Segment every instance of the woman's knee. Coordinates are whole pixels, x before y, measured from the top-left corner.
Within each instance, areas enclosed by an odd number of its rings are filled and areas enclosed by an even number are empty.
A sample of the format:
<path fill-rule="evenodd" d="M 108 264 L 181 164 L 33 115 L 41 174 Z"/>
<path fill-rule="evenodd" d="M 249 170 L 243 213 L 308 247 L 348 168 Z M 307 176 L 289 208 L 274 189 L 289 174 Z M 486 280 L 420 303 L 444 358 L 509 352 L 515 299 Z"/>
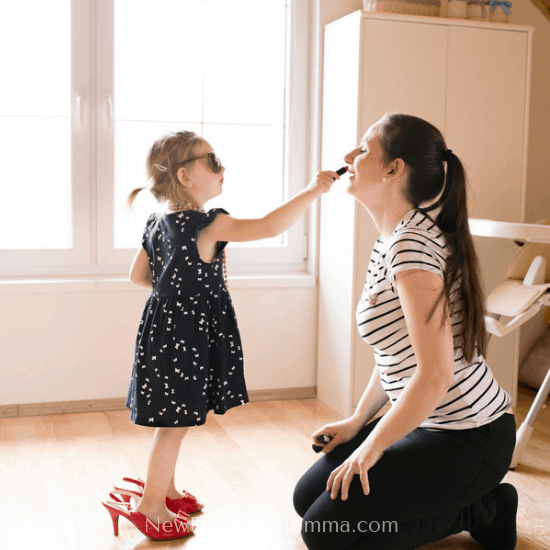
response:
<path fill-rule="evenodd" d="M 369 532 L 368 522 L 364 521 L 359 522 L 356 527 L 352 527 L 353 522 L 341 521 L 316 520 L 311 518 L 305 517 L 302 522 L 301 534 L 304 542 L 309 550 L 343 550 L 350 547 L 350 545 L 358 543 L 361 549 L 376 550 L 396 548 L 395 539 L 390 537 L 392 532 L 385 539 L 376 531 Z M 378 523 L 376 528 L 379 529 Z"/>
<path fill-rule="evenodd" d="M 328 519 L 326 515 L 322 514 L 316 514 L 312 508 L 304 515 L 302 523 L 301 532 L 302 537 L 308 549 L 309 550 L 336 550 L 346 548 L 349 544 L 349 540 L 344 540 L 344 533 L 341 528 L 346 522 L 337 521 L 333 519 Z"/>
<path fill-rule="evenodd" d="M 335 543 L 335 534 L 331 532 L 325 533 L 324 528 L 324 521 L 308 518 L 307 515 L 303 517 L 301 532 L 302 538 L 308 550 L 333 550 L 338 547 Z"/>
<path fill-rule="evenodd" d="M 298 515 L 302 518 L 304 517 L 312 503 L 311 501 L 311 497 L 308 498 L 307 493 L 304 486 L 304 478 L 302 477 L 298 482 L 294 490 L 293 497 L 293 502 L 294 508 Z"/>

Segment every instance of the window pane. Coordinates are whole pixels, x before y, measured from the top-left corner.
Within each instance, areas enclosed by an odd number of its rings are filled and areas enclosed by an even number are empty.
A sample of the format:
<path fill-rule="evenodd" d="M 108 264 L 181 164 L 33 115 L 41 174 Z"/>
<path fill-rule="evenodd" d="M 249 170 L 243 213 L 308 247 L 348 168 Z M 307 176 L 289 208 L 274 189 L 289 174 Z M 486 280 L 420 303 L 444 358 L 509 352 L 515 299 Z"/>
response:
<path fill-rule="evenodd" d="M 285 23 L 286 11 L 285 6 L 258 4 L 245 1 L 205 0 L 204 89 L 204 121 L 210 123 L 273 124 L 283 126 L 284 120 L 286 35 Z"/>
<path fill-rule="evenodd" d="M 71 57 L 70 0 L 22 0 L 15 2 L 3 2 L 0 11 L 0 51 L 10 53 L 0 56 L 0 73 L 6 77 L 0 87 L 0 164 L 2 168 L 2 184 L 0 188 L 0 216 L 3 228 L 11 228 L 0 233 L 0 249 L 62 249 L 72 247 L 70 169 L 70 108 L 71 78 L 70 65 Z"/>
<path fill-rule="evenodd" d="M 223 206 L 237 217 L 253 217 L 265 213 L 282 203 L 285 186 L 285 110 L 287 18 L 288 2 L 284 0 L 158 0 L 153 11 L 148 0 L 115 0 L 115 247 L 122 248 L 139 246 L 145 217 L 160 207 L 142 193 L 136 204 L 135 214 L 129 214 L 124 205 L 129 192 L 136 187 L 145 185 L 145 160 L 149 146 L 167 131 L 192 130 L 202 134 L 215 148 L 227 169 L 224 186 L 224 196 L 209 203 L 208 207 Z M 282 244 L 282 236 L 261 242 L 266 245 Z"/>
<path fill-rule="evenodd" d="M 19 0 L 15 2 L 1 2 L 0 12 L 0 72 L 3 76 L 3 82 L 0 88 L 0 115 L 8 115 L 68 117 L 70 108 L 70 46 L 70 0 L 65 0 Z"/>
<path fill-rule="evenodd" d="M 202 122 L 202 85 L 201 78 L 202 56 L 202 0 L 196 0 L 141 0 L 115 0 L 115 116 L 117 120 L 132 120 Z"/>
<path fill-rule="evenodd" d="M 224 176 L 223 195 L 209 202 L 208 207 L 222 206 L 233 216 L 240 218 L 255 218 L 266 214 L 283 203 L 284 147 L 284 128 L 255 126 L 225 125 L 205 125 L 204 136 L 217 153 L 226 169 Z M 282 235 L 271 239 L 246 243 L 232 243 L 232 246 L 250 246 L 282 244 Z"/>
<path fill-rule="evenodd" d="M 3 229 L 0 233 L 0 249 L 66 249 L 71 247 L 70 168 L 70 143 L 69 124 L 66 119 L 26 117 L 0 117 L 0 164 L 2 168 L 2 185 L 0 185 L 0 217 Z"/>

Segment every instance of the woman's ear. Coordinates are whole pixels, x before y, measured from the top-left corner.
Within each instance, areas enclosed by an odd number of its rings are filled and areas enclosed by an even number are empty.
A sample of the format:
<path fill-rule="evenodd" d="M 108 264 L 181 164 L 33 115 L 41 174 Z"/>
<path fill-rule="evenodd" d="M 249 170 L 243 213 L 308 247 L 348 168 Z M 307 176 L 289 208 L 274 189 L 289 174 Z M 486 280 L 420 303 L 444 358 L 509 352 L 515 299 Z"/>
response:
<path fill-rule="evenodd" d="M 392 178 L 400 177 L 404 174 L 406 167 L 405 163 L 401 158 L 397 158 L 389 164 L 388 168 L 387 177 Z"/>
<path fill-rule="evenodd" d="M 179 182 L 180 183 L 186 187 L 190 187 L 192 186 L 190 181 L 188 177 L 188 173 L 186 168 L 184 167 L 179 167 L 176 173 L 177 178 Z"/>

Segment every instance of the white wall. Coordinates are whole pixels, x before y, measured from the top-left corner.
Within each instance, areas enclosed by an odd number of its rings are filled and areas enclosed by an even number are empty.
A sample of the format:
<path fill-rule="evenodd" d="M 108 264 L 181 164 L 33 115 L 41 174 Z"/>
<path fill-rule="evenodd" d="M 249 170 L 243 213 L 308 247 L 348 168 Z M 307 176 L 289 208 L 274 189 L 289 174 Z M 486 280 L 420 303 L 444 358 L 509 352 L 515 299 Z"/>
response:
<path fill-rule="evenodd" d="M 99 290 L 71 290 L 72 286 L 61 290 L 0 294 L 0 343 L 0 370 L 2 377 L 0 388 L 0 405 L 120 397 L 126 394 L 130 373 L 135 335 L 146 292 L 138 290 L 120 290 L 127 285 Z M 246 379 L 250 390 L 316 386 L 316 360 L 317 288 L 236 288 L 231 291 L 240 324 L 245 354 Z M 550 65 L 550 23 L 529 0 L 515 0 L 510 23 L 535 25 L 534 41 L 527 202 L 527 222 L 550 216 L 550 184 L 547 165 L 550 136 L 550 75 L 547 70 Z M 321 28 L 328 22 L 361 8 L 361 0 L 320 0 L 314 12 Z M 318 102 L 313 97 L 313 113 L 318 112 Z M 314 74 L 319 68 L 315 57 L 312 61 Z M 322 42 L 317 53 L 322 59 Z M 319 124 L 312 115 L 312 127 Z M 317 146 L 312 144 L 314 159 Z M 323 38 L 317 30 L 316 39 Z"/>
<path fill-rule="evenodd" d="M 510 24 L 534 26 L 531 86 L 531 109 L 529 135 L 527 192 L 527 222 L 532 223 L 540 219 L 550 217 L 550 175 L 548 168 L 550 133 L 550 71 L 550 20 L 543 15 L 531 0 L 513 0 L 512 12 Z M 362 0 L 320 0 L 320 21 L 321 27 L 362 7 Z"/>
<path fill-rule="evenodd" d="M 544 218 L 550 218 L 550 173 L 548 169 L 550 134 L 550 22 L 530 0 L 514 0 L 511 10 L 510 23 L 534 26 L 533 41 L 529 141 L 527 180 L 527 209 L 526 222 L 531 223 Z"/>
<path fill-rule="evenodd" d="M 530 117 L 526 199 L 526 221 L 531 223 L 539 219 L 550 217 L 550 177 L 547 166 L 549 157 L 548 148 L 550 141 L 550 105 L 548 101 L 550 94 L 550 73 L 547 69 L 550 65 L 550 22 L 533 4 L 530 0 L 514 0 L 510 23 L 535 27 L 533 46 Z M 317 33 L 318 65 L 317 73 L 318 83 L 322 82 L 323 35 L 322 28 L 329 23 L 361 8 L 362 0 L 320 0 L 318 13 L 319 29 Z M 506 258 L 501 257 L 503 248 L 487 247 L 486 256 L 496 268 L 491 280 L 486 281 L 488 292 L 505 279 L 506 267 L 517 249 L 512 243 L 507 248 Z M 356 360 L 372 362 L 372 353 L 358 345 Z M 356 378 L 355 383 L 361 386 L 360 393 L 368 380 Z M 522 329 L 522 342 L 528 337 L 529 326 Z M 491 348 L 496 343 L 494 339 Z"/>
<path fill-rule="evenodd" d="M 512 14 L 509 21 L 513 24 L 530 25 L 534 27 L 531 85 L 530 119 L 527 179 L 526 212 L 526 222 L 533 223 L 541 219 L 550 218 L 550 173 L 548 169 L 550 136 L 550 20 L 529 0 L 514 0 L 512 8 Z M 530 334 L 536 320 L 524 325 L 520 330 L 520 349 L 526 354 L 525 348 L 529 341 Z"/>
<path fill-rule="evenodd" d="M 131 371 L 135 336 L 148 291 L 131 289 L 130 283 L 111 283 L 96 291 L 92 285 L 81 284 L 81 290 L 70 291 L 70 284 L 52 291 L 45 290 L 45 285 L 39 293 L 26 292 L 20 288 L 16 294 L 0 293 L 0 331 L 1 337 L 0 368 L 2 379 L 0 386 L 0 405 L 96 399 L 126 396 Z M 316 386 L 315 362 L 316 288 L 236 288 L 231 291 L 241 331 L 245 356 L 245 373 L 249 390 L 306 387 Z"/>

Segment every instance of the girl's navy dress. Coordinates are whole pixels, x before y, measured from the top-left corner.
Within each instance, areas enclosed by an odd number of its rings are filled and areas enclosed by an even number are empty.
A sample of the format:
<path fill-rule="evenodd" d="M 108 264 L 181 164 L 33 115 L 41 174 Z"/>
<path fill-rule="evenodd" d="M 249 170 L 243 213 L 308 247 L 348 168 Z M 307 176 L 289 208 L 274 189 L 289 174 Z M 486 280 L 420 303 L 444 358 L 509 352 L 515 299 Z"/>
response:
<path fill-rule="evenodd" d="M 184 427 L 204 424 L 209 410 L 222 415 L 230 408 L 247 403 L 248 399 L 243 370 L 243 352 L 235 312 L 224 280 L 222 258 L 226 242 L 219 242 L 216 256 L 212 264 L 202 261 L 197 250 L 197 238 L 200 231 L 211 223 L 219 213 L 228 213 L 219 207 L 206 213 L 193 210 L 149 217 L 141 243 L 147 253 L 153 277 L 153 290 L 145 305 L 136 341 L 134 365 L 126 403 L 134 423 L 154 427 Z"/>

